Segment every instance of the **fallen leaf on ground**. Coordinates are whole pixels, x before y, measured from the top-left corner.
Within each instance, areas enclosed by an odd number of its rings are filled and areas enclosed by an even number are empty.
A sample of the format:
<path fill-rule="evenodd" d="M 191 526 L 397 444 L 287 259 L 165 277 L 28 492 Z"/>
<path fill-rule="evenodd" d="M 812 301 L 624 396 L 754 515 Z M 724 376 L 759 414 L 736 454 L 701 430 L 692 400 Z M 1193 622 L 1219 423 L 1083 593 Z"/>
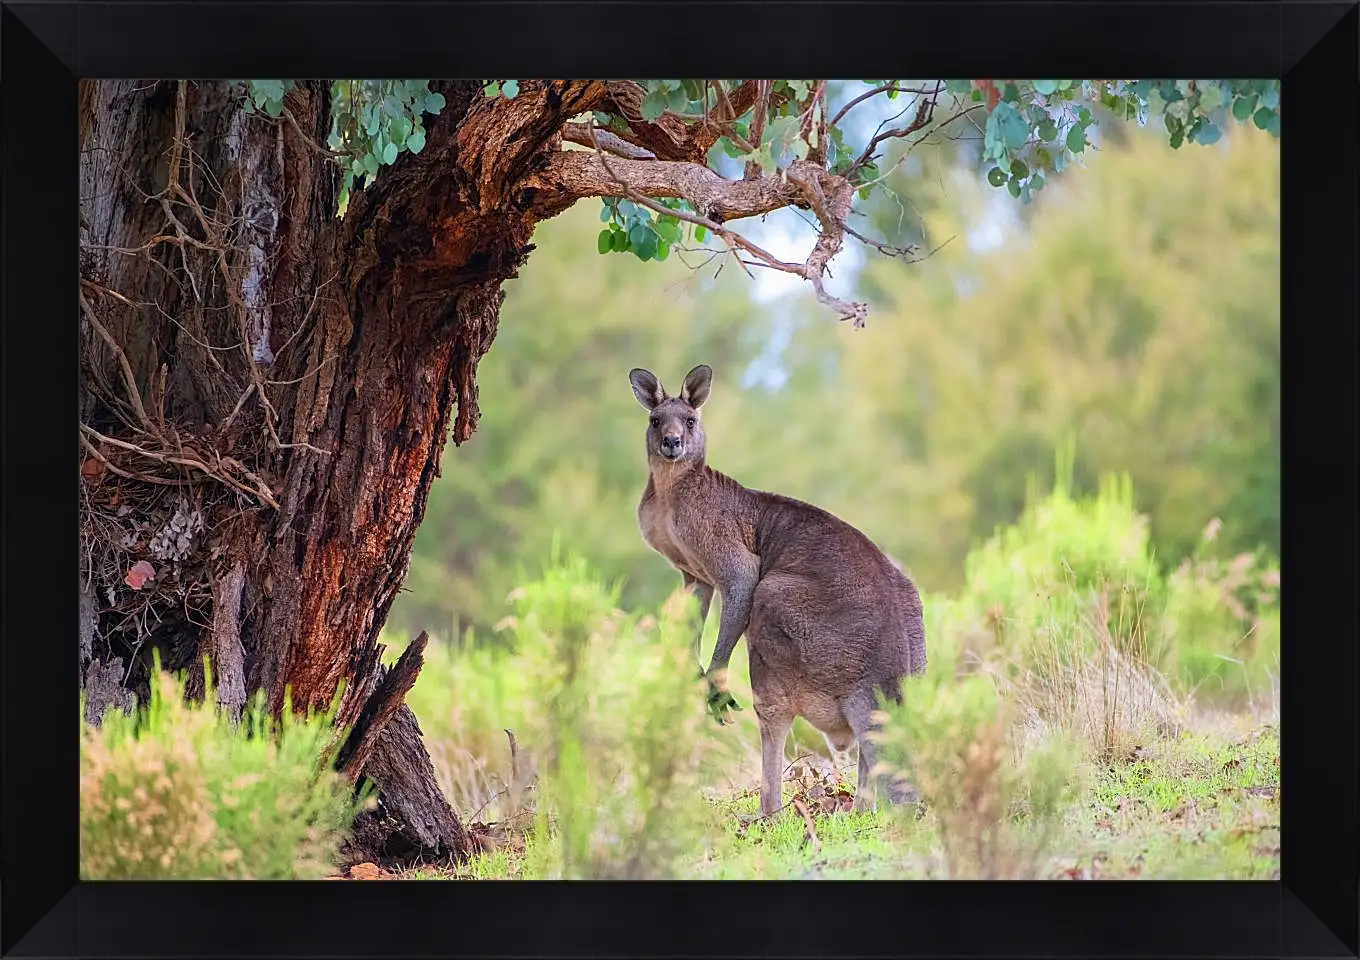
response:
<path fill-rule="evenodd" d="M 128 572 L 125 577 L 125 583 L 134 590 L 140 590 L 148 580 L 154 580 L 156 573 L 154 566 L 147 561 L 143 560 L 137 562 Z"/>
<path fill-rule="evenodd" d="M 374 880 L 378 879 L 380 872 L 376 864 L 369 862 L 352 865 L 349 872 L 350 879 L 361 880 Z"/>

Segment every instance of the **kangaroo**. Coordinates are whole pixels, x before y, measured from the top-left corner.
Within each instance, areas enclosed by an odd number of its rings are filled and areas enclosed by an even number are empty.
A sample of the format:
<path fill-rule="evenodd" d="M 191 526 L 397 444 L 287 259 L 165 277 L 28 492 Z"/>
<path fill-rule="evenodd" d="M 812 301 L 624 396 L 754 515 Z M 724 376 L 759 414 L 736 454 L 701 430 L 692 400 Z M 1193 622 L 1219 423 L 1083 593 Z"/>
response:
<path fill-rule="evenodd" d="M 681 572 L 683 583 L 700 601 L 700 636 L 715 590 L 721 597 L 720 629 L 707 677 L 712 705 L 737 706 L 726 689 L 726 669 L 738 639 L 745 634 L 762 749 L 761 813 L 767 817 L 780 808 L 784 746 L 795 717 L 801 716 L 823 733 L 837 754 L 859 744 L 857 810 L 875 807 L 877 776 L 871 780 L 875 748 L 868 738 L 877 692 L 900 704 L 904 677 L 925 671 L 926 655 L 921 601 L 915 585 L 859 530 L 822 509 L 786 496 L 750 489 L 708 467 L 700 412 L 710 395 L 712 369 L 699 364 L 685 378 L 678 396 L 670 397 L 652 372 L 635 368 L 628 374 L 634 395 L 650 415 L 646 437 L 649 477 L 636 515 L 644 540 Z M 887 784 L 890 801 L 906 799 L 892 784 Z"/>

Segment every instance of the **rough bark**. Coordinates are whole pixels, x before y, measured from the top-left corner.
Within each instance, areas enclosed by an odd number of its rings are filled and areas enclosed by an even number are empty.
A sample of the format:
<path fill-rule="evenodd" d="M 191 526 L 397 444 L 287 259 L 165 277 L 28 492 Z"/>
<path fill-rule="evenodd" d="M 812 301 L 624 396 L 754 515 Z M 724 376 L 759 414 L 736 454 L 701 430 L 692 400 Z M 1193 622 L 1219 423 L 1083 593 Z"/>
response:
<path fill-rule="evenodd" d="M 221 82 L 87 82 L 82 92 L 81 313 L 85 402 L 79 442 L 86 496 L 81 557 L 99 615 L 82 662 L 129 657 L 131 685 L 144 693 L 153 648 L 171 670 L 190 669 L 207 655 L 230 681 L 226 706 L 262 690 L 274 709 L 325 707 L 343 682 L 340 722 L 358 721 L 382 676 L 376 639 L 407 570 L 410 549 L 447 436 L 463 443 L 478 423 L 476 365 L 495 337 L 504 280 L 517 274 L 537 217 L 521 184 L 558 144 L 565 119 L 592 107 L 606 92 L 598 80 L 528 84 L 516 100 L 489 102 L 472 81 L 443 84 L 448 107 L 429 126 L 425 152 L 405 156 L 353 199 L 344 220 L 334 218 L 339 173 L 318 149 L 329 129 L 327 82 L 305 82 L 286 99 L 291 123 L 243 113 L 241 99 Z M 468 837 L 439 792 L 413 716 L 404 707 L 382 726 L 362 774 L 377 783 L 391 826 L 425 856 L 465 851 Z M 155 577 L 136 589 L 128 571 L 141 560 L 153 565 Z"/>

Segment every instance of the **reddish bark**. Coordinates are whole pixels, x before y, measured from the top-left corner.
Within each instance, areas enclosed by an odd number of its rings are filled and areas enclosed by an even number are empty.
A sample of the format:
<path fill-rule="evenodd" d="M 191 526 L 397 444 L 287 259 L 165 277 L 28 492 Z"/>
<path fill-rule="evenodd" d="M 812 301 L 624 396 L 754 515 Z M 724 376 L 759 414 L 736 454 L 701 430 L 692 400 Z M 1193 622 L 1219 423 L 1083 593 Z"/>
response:
<path fill-rule="evenodd" d="M 504 280 L 514 276 L 530 249 L 532 193 L 521 187 L 555 145 L 562 124 L 604 95 L 600 81 L 527 83 L 516 100 L 487 101 L 473 81 L 442 84 L 448 106 L 429 123 L 426 150 L 403 157 L 353 200 L 344 220 L 334 218 L 339 174 L 318 149 L 329 129 L 328 83 L 304 82 L 285 102 L 296 124 L 247 114 L 226 83 L 87 82 L 83 91 L 82 143 L 83 455 L 108 469 L 88 472 L 83 574 L 96 615 L 81 647 L 85 658 L 133 660 L 130 683 L 144 686 L 150 649 L 158 649 L 169 669 L 188 669 L 214 650 L 213 636 L 240 643 L 246 696 L 263 689 L 276 709 L 290 693 L 294 707 L 324 707 L 344 683 L 341 722 L 356 722 L 382 678 L 376 639 L 400 586 L 447 436 L 466 441 L 478 424 L 476 366 L 495 338 Z M 439 792 L 414 719 L 403 706 L 370 742 L 366 769 L 413 849 L 459 854 L 468 838 Z M 108 579 L 152 549 L 145 534 L 121 545 L 112 535 L 143 518 L 149 530 L 161 528 L 181 492 L 203 514 L 204 528 L 179 559 L 152 558 L 160 573 L 134 601 Z M 240 597 L 236 637 L 213 609 L 213 596 Z M 219 583 L 244 570 L 241 586 Z"/>

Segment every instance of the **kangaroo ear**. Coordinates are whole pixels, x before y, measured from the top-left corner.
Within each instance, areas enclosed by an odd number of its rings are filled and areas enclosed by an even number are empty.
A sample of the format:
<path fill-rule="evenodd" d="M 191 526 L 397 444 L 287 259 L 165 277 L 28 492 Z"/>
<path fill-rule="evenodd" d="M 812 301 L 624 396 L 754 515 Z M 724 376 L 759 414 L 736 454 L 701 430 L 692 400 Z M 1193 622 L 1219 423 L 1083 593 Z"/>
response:
<path fill-rule="evenodd" d="M 633 392 L 639 403 L 646 409 L 651 410 L 666 399 L 664 389 L 658 380 L 650 371 L 639 368 L 635 368 L 628 373 Z"/>
<path fill-rule="evenodd" d="M 708 400 L 711 385 L 712 371 L 710 367 L 704 364 L 700 364 L 691 370 L 685 378 L 680 395 L 681 399 L 697 410 Z"/>

